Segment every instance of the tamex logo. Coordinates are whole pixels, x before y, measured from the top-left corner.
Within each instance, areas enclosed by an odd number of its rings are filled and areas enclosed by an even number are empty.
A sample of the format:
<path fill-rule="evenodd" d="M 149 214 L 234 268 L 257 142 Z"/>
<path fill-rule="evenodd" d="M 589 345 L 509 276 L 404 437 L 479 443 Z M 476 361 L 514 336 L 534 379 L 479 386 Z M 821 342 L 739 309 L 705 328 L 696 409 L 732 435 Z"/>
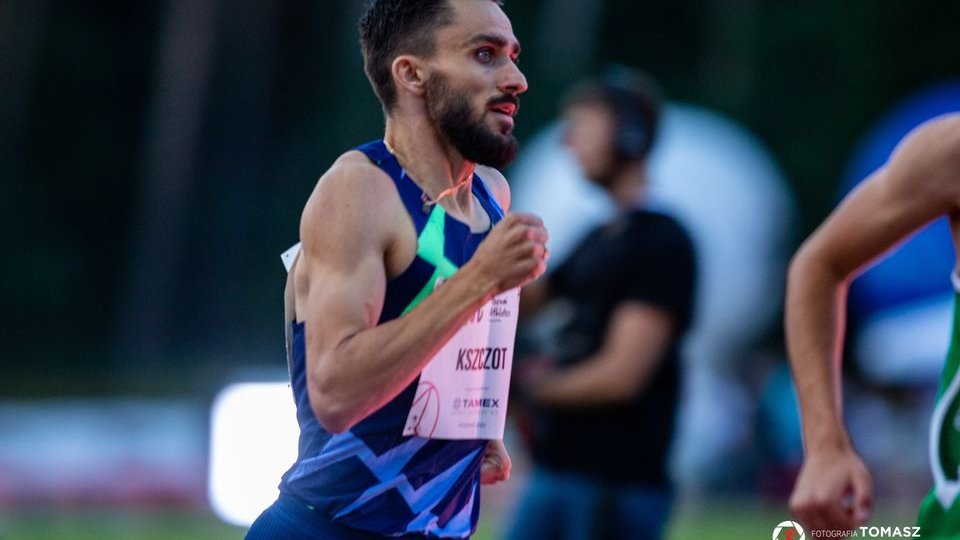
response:
<path fill-rule="evenodd" d="M 784 521 L 777 525 L 772 534 L 772 540 L 805 540 L 805 534 L 803 529 L 799 523 L 792 521 Z"/>

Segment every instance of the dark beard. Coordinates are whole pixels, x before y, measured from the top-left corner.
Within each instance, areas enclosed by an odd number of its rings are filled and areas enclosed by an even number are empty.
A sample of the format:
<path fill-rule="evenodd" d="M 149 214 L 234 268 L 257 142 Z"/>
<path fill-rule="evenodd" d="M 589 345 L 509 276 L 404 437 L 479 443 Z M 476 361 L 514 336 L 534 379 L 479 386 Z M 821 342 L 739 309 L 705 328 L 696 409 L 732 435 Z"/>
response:
<path fill-rule="evenodd" d="M 512 134 L 499 134 L 489 129 L 483 122 L 482 113 L 480 119 L 473 118 L 469 102 L 465 95 L 457 93 L 448 85 L 444 77 L 439 76 L 428 84 L 425 96 L 427 103 L 428 113 L 442 135 L 466 160 L 500 169 L 512 162 L 518 151 L 518 142 Z"/>

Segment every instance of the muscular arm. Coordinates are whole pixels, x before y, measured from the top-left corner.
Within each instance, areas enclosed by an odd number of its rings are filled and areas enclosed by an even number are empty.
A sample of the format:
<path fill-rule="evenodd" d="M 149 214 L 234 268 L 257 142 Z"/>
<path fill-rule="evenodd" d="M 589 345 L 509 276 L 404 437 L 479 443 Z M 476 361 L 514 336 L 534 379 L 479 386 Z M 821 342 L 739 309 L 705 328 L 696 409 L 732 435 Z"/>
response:
<path fill-rule="evenodd" d="M 847 288 L 850 279 L 865 266 L 930 221 L 953 210 L 960 195 L 960 117 L 954 117 L 927 126 L 915 132 L 903 142 L 886 166 L 857 188 L 812 235 L 801 247 L 791 263 L 788 279 L 786 325 L 789 353 L 803 412 L 805 442 L 814 449 L 822 444 L 837 444 L 846 438 L 840 425 L 839 366 Z"/>
<path fill-rule="evenodd" d="M 546 237 L 538 220 L 530 216 L 511 216 L 491 233 L 468 264 L 406 315 L 377 326 L 383 305 L 387 278 L 386 262 L 398 245 L 397 218 L 401 205 L 388 178 L 370 164 L 350 163 L 336 166 L 322 179 L 307 205 L 301 224 L 302 253 L 295 269 L 296 313 L 306 326 L 307 380 L 311 405 L 322 425 L 334 432 L 344 431 L 393 398 L 415 378 L 429 359 L 483 303 L 498 293 L 519 285 L 543 272 L 543 265 L 539 258 Z"/>
<path fill-rule="evenodd" d="M 865 266 L 934 218 L 953 211 L 960 196 L 960 117 L 953 116 L 929 123 L 906 138 L 885 166 L 849 195 L 801 247 L 791 263 L 788 279 L 785 321 L 789 356 L 800 403 L 806 461 L 795 491 L 792 505 L 796 512 L 818 526 L 849 528 L 861 520 L 839 510 L 837 501 L 853 493 L 858 500 L 853 505 L 869 505 L 869 478 L 862 470 L 851 475 L 852 486 L 838 486 L 839 493 L 828 493 L 828 484 L 821 475 L 828 462 L 838 462 L 837 455 L 847 459 L 852 453 L 851 444 L 842 420 L 840 373 L 840 353 L 843 341 L 846 297 L 849 280 Z M 857 458 L 852 470 L 862 467 Z"/>
<path fill-rule="evenodd" d="M 609 404 L 627 401 L 640 393 L 656 368 L 668 345 L 675 327 L 673 317 L 663 309 L 639 302 L 625 302 L 614 312 L 602 349 L 599 354 L 576 365 L 549 375 L 533 389 L 533 397 L 541 405 L 571 407 Z"/>

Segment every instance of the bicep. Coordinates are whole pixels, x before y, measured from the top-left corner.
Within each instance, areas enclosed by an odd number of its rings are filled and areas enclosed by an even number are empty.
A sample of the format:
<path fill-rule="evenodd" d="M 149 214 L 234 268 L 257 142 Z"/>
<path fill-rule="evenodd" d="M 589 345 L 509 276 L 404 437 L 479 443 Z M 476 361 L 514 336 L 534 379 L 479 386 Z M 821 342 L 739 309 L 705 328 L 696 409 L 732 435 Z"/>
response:
<path fill-rule="evenodd" d="M 370 208 L 379 204 L 382 209 L 387 193 L 377 193 L 379 184 L 348 173 L 322 182 L 308 204 L 301 223 L 302 250 L 297 262 L 295 291 L 297 317 L 307 325 L 307 360 L 335 349 L 348 338 L 376 324 L 382 310 L 386 286 L 385 255 L 390 236 L 390 211 L 369 212 Z"/>
<path fill-rule="evenodd" d="M 801 251 L 806 258 L 819 261 L 836 275 L 843 278 L 854 274 L 945 211 L 942 198 L 935 190 L 924 188 L 922 179 L 915 179 L 911 173 L 896 166 L 887 166 L 853 190 L 806 242 Z"/>
<path fill-rule="evenodd" d="M 308 361 L 336 349 L 342 342 L 361 331 L 375 326 L 382 310 L 386 284 L 386 275 L 382 257 L 373 250 L 368 250 L 364 253 L 349 257 L 305 253 L 303 275 L 306 289 L 298 305 L 299 316 L 307 327 Z"/>

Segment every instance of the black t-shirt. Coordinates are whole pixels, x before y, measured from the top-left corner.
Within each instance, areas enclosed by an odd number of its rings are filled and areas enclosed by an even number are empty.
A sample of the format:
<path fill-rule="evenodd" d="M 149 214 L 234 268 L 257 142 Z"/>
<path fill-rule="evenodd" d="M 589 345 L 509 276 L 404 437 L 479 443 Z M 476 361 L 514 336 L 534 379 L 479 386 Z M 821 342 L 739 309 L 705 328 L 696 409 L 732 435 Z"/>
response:
<path fill-rule="evenodd" d="M 569 301 L 573 309 L 571 318 L 557 339 L 558 362 L 562 365 L 573 365 L 598 352 L 603 343 L 612 314 L 622 302 L 637 302 L 663 309 L 672 315 L 676 324 L 674 333 L 649 382 L 637 397 L 627 403 L 600 406 L 543 408 L 535 415 L 533 455 L 537 463 L 556 470 L 580 472 L 614 482 L 660 486 L 668 485 L 666 468 L 669 449 L 673 436 L 680 381 L 679 344 L 692 318 L 696 271 L 694 251 L 689 237 L 677 221 L 667 215 L 636 209 L 589 233 L 559 268 L 548 279 L 553 296 Z"/>

